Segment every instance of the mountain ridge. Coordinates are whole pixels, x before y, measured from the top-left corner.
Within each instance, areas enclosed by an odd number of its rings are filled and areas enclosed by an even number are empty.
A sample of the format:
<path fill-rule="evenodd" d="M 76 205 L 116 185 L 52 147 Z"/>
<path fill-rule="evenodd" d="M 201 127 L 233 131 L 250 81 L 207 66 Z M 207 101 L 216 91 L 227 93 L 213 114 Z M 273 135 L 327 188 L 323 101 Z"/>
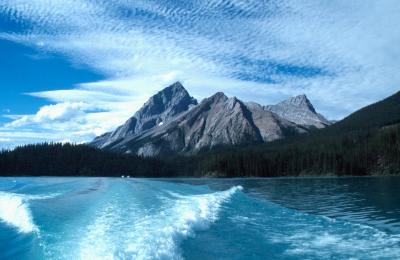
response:
<path fill-rule="evenodd" d="M 149 99 L 138 111 L 121 126 L 112 132 L 106 133 L 92 141 L 91 145 L 100 148 L 106 147 L 112 143 L 131 135 L 137 135 L 158 125 L 161 125 L 171 120 L 176 116 L 187 110 L 192 106 L 197 105 L 197 100 L 190 96 L 189 94 L 179 81 L 167 87 L 151 97 Z"/>
<path fill-rule="evenodd" d="M 321 114 L 317 113 L 314 107 L 310 101 L 305 94 L 301 94 L 290 98 L 275 105 L 270 105 L 264 106 L 264 108 L 294 123 L 308 127 L 315 127 L 320 129 L 330 125 L 332 123 L 324 118 Z"/>
<path fill-rule="evenodd" d="M 150 98 L 139 111 L 124 124 L 112 132 L 108 133 L 93 140 L 89 145 L 103 149 L 123 153 L 131 153 L 146 156 L 153 156 L 165 153 L 172 153 L 192 154 L 203 149 L 208 149 L 220 145 L 236 145 L 264 143 L 294 135 L 309 132 L 310 122 L 317 128 L 322 128 L 326 125 L 316 120 L 312 121 L 308 120 L 306 124 L 300 124 L 292 121 L 290 115 L 273 111 L 267 106 L 263 106 L 253 102 L 244 102 L 235 97 L 228 98 L 223 92 L 218 92 L 210 97 L 204 99 L 198 104 L 196 100 L 190 96 L 181 83 L 176 82 Z M 304 94 L 277 104 L 285 104 L 285 111 L 300 111 L 308 115 L 318 119 L 318 115 L 310 102 Z"/>
<path fill-rule="evenodd" d="M 300 137 L 288 138 L 272 142 L 246 146 L 220 146 L 188 156 L 174 153 L 152 158 L 145 158 L 141 156 L 116 153 L 106 149 L 93 149 L 86 145 L 46 143 L 22 146 L 8 151 L 0 151 L 0 176 L 40 176 L 44 173 L 49 176 L 110 176 L 117 177 L 122 175 L 136 177 L 246 177 L 319 176 L 379 176 L 400 175 L 400 91 L 390 97 L 356 111 L 338 123 L 321 130 L 313 131 Z M 221 95 L 219 103 L 241 107 L 236 98 L 230 99 Z M 170 122 L 172 128 L 180 123 L 184 117 L 189 117 L 190 111 L 180 116 L 180 120 L 174 120 Z M 191 108 L 200 115 L 208 109 L 207 104 L 199 108 Z M 146 131 L 144 138 L 151 136 L 150 132 Z M 196 119 L 189 124 L 199 123 Z M 260 110 L 261 105 L 253 105 Z"/>

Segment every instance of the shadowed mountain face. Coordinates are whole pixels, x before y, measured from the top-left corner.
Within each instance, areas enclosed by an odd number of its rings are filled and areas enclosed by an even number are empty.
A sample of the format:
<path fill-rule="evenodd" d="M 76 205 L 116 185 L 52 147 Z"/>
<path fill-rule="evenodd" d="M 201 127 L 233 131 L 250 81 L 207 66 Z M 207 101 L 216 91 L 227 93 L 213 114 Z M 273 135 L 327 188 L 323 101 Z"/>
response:
<path fill-rule="evenodd" d="M 191 97 L 178 81 L 150 98 L 138 112 L 123 125 L 112 132 L 96 138 L 90 145 L 100 148 L 117 152 L 137 154 L 147 156 L 170 153 L 192 154 L 198 151 L 221 145 L 238 145 L 268 142 L 287 137 L 291 135 L 306 133 L 310 125 L 321 128 L 328 124 L 322 123 L 323 117 L 318 121 L 319 116 L 315 111 L 308 99 L 304 96 L 296 97 L 275 106 L 265 107 L 255 103 L 245 103 L 234 97 L 230 98 L 219 92 L 197 104 L 196 100 Z M 291 110 L 298 114 L 291 115 Z M 308 117 L 302 120 L 302 116 Z"/>
<path fill-rule="evenodd" d="M 365 107 L 353 113 L 347 117 L 328 128 L 323 132 L 346 132 L 351 131 L 355 129 L 370 129 L 388 126 L 398 124 L 400 123 L 400 92 L 398 92 L 393 95 L 383 100 Z"/>

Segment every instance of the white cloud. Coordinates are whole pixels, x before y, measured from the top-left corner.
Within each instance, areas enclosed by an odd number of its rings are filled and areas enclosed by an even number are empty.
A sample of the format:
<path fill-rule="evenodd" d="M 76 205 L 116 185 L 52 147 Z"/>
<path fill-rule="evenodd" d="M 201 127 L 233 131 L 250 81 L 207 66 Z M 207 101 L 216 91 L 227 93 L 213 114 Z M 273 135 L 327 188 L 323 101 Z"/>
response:
<path fill-rule="evenodd" d="M 65 103 L 60 103 L 52 105 L 48 105 L 41 107 L 37 113 L 33 115 L 24 115 L 10 123 L 5 126 L 8 127 L 18 127 L 33 124 L 44 124 L 52 122 L 64 122 L 69 121 L 78 117 L 83 116 L 85 111 L 89 108 L 89 105 L 81 102 L 79 103 L 71 103 L 67 102 Z"/>
<path fill-rule="evenodd" d="M 65 128 L 69 135 L 77 135 L 77 139 L 109 130 L 132 115 L 149 96 L 173 81 L 180 80 L 196 98 L 202 98 L 221 90 L 245 100 L 252 100 L 265 104 L 275 103 L 289 96 L 306 93 L 319 111 L 333 119 L 340 118 L 359 108 L 391 94 L 398 90 L 400 83 L 400 49 L 396 47 L 400 41 L 400 6 L 396 0 L 375 1 L 371 0 L 338 0 L 317 2 L 305 0 L 239 1 L 235 0 L 189 1 L 143 1 L 83 1 L 2 0 L 0 4 L 0 13 L 29 26 L 17 32 L 0 32 L 0 38 L 28 45 L 45 52 L 54 52 L 64 55 L 74 63 L 85 64 L 109 77 L 106 81 L 79 84 L 71 89 L 29 93 L 34 96 L 51 100 L 55 105 L 42 108 L 34 115 L 19 116 L 7 127 L 25 127 L 28 123 L 46 131 Z M 89 104 L 91 108 L 72 108 L 71 104 Z M 91 111 L 104 108 L 103 112 Z"/>

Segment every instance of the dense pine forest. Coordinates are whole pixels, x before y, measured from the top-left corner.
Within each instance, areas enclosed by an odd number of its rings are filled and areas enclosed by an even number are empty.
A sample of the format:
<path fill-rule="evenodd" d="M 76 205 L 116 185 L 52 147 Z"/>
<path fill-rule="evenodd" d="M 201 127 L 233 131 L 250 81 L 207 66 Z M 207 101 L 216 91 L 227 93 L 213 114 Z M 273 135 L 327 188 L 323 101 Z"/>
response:
<path fill-rule="evenodd" d="M 400 175 L 400 92 L 389 98 L 360 110 L 341 121 L 329 127 L 306 135 L 296 136 L 275 142 L 244 147 L 221 147 L 190 156 L 174 155 L 164 156 L 157 158 L 145 158 L 137 156 L 112 153 L 99 150 L 83 145 L 59 144 L 47 144 L 29 145 L 17 148 L 11 151 L 1 151 L 0 156 L 0 176 L 114 176 L 129 175 L 133 177 L 172 177 L 176 176 L 197 177 L 246 177 L 257 176 L 261 177 L 325 175 L 340 176 Z"/>
<path fill-rule="evenodd" d="M 0 176 L 99 176 L 116 176 L 127 175 L 139 177 L 152 176 L 152 177 L 169 176 L 172 172 L 167 168 L 165 163 L 155 158 L 144 158 L 136 156 L 115 154 L 95 149 L 85 145 L 57 144 L 46 143 L 44 144 L 30 145 L 19 147 L 11 151 L 4 151 L 0 153 Z"/>
<path fill-rule="evenodd" d="M 356 176 L 379 175 L 400 175 L 400 126 L 392 126 L 384 129 L 377 130 L 355 131 L 339 137 L 313 138 L 305 138 L 301 141 L 291 142 L 283 142 L 240 148 L 226 148 L 216 152 L 209 152 L 199 155 L 195 158 L 186 159 L 179 167 L 184 172 L 192 172 L 196 176 L 231 177 L 244 177 L 253 176 L 266 177 L 324 175 L 345 176 L 349 175 Z"/>
<path fill-rule="evenodd" d="M 268 144 L 245 147 L 227 147 L 201 153 L 195 156 L 174 156 L 161 158 L 145 158 L 129 155 L 121 155 L 102 151 L 83 145 L 57 144 L 50 144 L 30 145 L 18 148 L 12 151 L 4 151 L 0 153 L 0 173 L 4 176 L 114 176 L 129 175 L 133 177 L 171 177 L 175 176 L 198 177 L 248 177 L 252 176 L 267 177 L 317 175 L 356 176 L 400 174 L 400 126 L 396 125 L 373 130 L 356 131 L 337 137 L 329 136 L 325 138 L 321 136 L 313 137 L 304 137 L 296 141 L 282 141 Z"/>

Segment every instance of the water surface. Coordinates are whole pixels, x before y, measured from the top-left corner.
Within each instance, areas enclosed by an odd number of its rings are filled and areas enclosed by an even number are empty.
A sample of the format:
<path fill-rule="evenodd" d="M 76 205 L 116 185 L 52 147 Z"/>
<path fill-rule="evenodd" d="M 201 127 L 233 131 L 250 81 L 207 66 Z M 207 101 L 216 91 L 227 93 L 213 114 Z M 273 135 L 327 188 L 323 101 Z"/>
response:
<path fill-rule="evenodd" d="M 323 258 L 340 259 L 400 259 L 400 178 L 395 178 L 315 178 L 293 179 L 173 179 L 166 180 L 103 178 L 0 178 L 0 259 L 319 259 Z"/>

